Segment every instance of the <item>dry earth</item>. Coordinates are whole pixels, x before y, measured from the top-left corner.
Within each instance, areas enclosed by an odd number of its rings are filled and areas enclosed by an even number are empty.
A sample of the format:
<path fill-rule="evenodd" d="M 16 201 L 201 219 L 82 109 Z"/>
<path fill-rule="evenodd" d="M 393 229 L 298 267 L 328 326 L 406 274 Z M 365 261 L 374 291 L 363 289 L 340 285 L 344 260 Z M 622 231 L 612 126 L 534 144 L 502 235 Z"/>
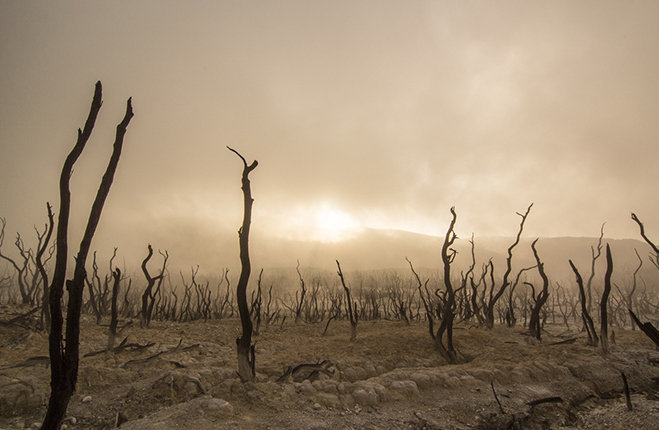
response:
<path fill-rule="evenodd" d="M 585 344 L 583 335 L 557 326 L 548 327 L 541 344 L 527 336 L 523 330 L 498 327 L 491 331 L 462 325 L 455 330 L 456 345 L 465 363 L 448 366 L 433 349 L 425 323 L 406 324 L 392 321 L 360 322 L 357 342 L 350 343 L 348 322 L 332 322 L 326 337 L 321 336 L 325 324 L 291 324 L 263 328 L 256 340 L 257 382 L 244 384 L 236 377 L 235 339 L 239 331 L 237 320 L 184 323 L 154 322 L 148 330 L 130 326 L 125 333 L 129 344 L 152 345 L 146 348 L 128 347 L 114 354 L 103 353 L 81 359 L 77 390 L 68 408 L 67 429 L 112 429 L 119 413 L 127 419 L 119 428 L 133 430 L 186 428 L 191 429 L 467 429 L 539 428 L 564 429 L 659 429 L 658 378 L 659 353 L 650 340 L 638 331 L 616 331 L 616 343 L 607 357 Z M 46 335 L 13 325 L 0 325 L 0 429 L 37 428 L 45 409 L 50 386 Z M 106 328 L 97 325 L 88 317 L 82 317 L 82 354 L 104 349 L 107 339 Z M 323 362 L 326 372 L 301 371 L 281 382 L 277 381 L 288 366 Z M 626 373 L 632 394 L 633 411 L 627 411 L 620 372 Z M 6 321 L 19 311 L 5 307 L 0 310 L 0 320 Z M 531 401 L 560 396 L 560 401 L 530 406 Z M 574 343 L 551 344 L 578 336 Z M 502 406 L 497 405 L 492 385 Z"/>

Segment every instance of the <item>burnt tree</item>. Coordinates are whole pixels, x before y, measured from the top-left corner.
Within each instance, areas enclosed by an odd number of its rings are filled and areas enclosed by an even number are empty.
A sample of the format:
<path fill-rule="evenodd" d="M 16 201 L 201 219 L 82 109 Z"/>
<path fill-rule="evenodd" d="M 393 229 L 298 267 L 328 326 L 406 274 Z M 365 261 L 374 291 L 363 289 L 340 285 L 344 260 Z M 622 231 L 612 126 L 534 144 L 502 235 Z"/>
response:
<path fill-rule="evenodd" d="M 592 312 L 592 283 L 595 276 L 595 269 L 596 261 L 600 258 L 602 249 L 602 242 L 604 234 L 604 227 L 606 223 L 602 224 L 596 250 L 595 251 L 595 247 L 591 246 L 591 269 L 590 274 L 587 280 L 586 284 L 587 304 L 588 312 Z"/>
<path fill-rule="evenodd" d="M 531 336 L 535 337 L 536 339 L 541 340 L 541 333 L 540 312 L 543 306 L 547 301 L 549 294 L 548 288 L 549 284 L 548 278 L 544 270 L 544 263 L 542 263 L 536 249 L 537 238 L 532 243 L 531 247 L 536 261 L 536 266 L 543 283 L 542 290 L 537 295 L 533 294 L 534 303 L 531 308 L 531 313 L 529 323 L 529 329 Z"/>
<path fill-rule="evenodd" d="M 576 281 L 579 289 L 579 294 L 582 312 L 582 318 L 585 330 L 586 330 L 589 340 L 588 344 L 594 346 L 598 346 L 599 342 L 599 339 L 594 327 L 594 324 L 587 307 L 587 299 L 584 288 L 583 280 L 577 268 L 570 258 L 569 263 L 576 277 Z"/>
<path fill-rule="evenodd" d="M 607 266 L 604 281 L 604 289 L 600 304 L 600 322 L 601 326 L 600 331 L 601 344 L 603 352 L 607 354 L 609 345 L 608 334 L 608 323 L 607 308 L 608 300 L 611 289 L 611 278 L 613 270 L 613 262 L 609 244 L 606 245 L 606 260 Z"/>
<path fill-rule="evenodd" d="M 243 163 L 243 169 L 241 181 L 244 200 L 244 209 L 242 225 L 238 232 L 240 253 L 241 271 L 236 291 L 236 295 L 242 328 L 242 336 L 236 339 L 238 362 L 238 374 L 242 381 L 253 381 L 255 377 L 255 356 L 254 347 L 251 342 L 253 328 L 247 301 L 247 296 L 246 292 L 251 271 L 251 266 L 249 254 L 249 237 L 253 200 L 251 192 L 251 186 L 249 178 L 249 174 L 258 166 L 258 161 L 254 160 L 249 166 L 243 156 L 237 151 L 229 147 L 226 147 L 232 152 L 236 154 Z"/>
<path fill-rule="evenodd" d="M 43 234 L 38 234 L 40 247 L 39 245 L 35 257 L 35 264 L 41 276 L 42 282 L 42 289 L 43 293 L 42 298 L 42 319 L 43 327 L 47 333 L 50 331 L 50 310 L 48 302 L 49 292 L 48 277 L 43 257 L 51 238 L 54 226 L 54 217 L 51 205 L 47 203 L 48 224 Z"/>
<path fill-rule="evenodd" d="M 160 272 L 156 277 L 151 276 L 146 265 L 153 256 L 153 251 L 152 247 L 149 243 L 147 255 L 142 262 L 141 267 L 143 273 L 147 281 L 147 285 L 142 295 L 141 321 L 140 325 L 147 328 L 150 322 L 156 297 L 160 290 L 165 274 L 166 267 L 169 255 L 168 255 L 167 251 L 160 253 L 163 258 L 163 264 Z M 152 291 L 157 281 L 158 283 L 155 291 Z"/>
<path fill-rule="evenodd" d="M 356 304 L 352 301 L 350 288 L 346 285 L 343 273 L 341 269 L 340 264 L 338 260 L 336 260 L 337 267 L 338 269 L 337 273 L 339 277 L 346 296 L 346 306 L 347 310 L 346 312 L 349 318 L 350 323 L 351 327 L 351 331 L 350 342 L 355 341 L 357 334 L 358 316 Z"/>
<path fill-rule="evenodd" d="M 523 231 L 524 225 L 527 218 L 534 203 L 531 203 L 524 214 L 516 213 L 522 218 L 521 220 L 518 232 L 515 241 L 507 250 L 506 269 L 500 287 L 494 295 L 492 293 L 494 290 L 494 285 L 491 286 L 490 297 L 484 311 L 485 311 L 485 319 L 486 327 L 490 329 L 494 327 L 494 312 L 496 303 L 503 294 L 510 283 L 508 279 L 512 270 L 512 258 L 513 256 L 512 251 L 519 243 L 521 235 Z M 493 276 L 493 266 L 491 273 Z"/>
<path fill-rule="evenodd" d="M 125 116 L 116 128 L 116 135 L 111 156 L 93 203 L 76 259 L 73 278 L 66 281 L 66 275 L 68 252 L 68 228 L 71 198 L 69 184 L 74 165 L 81 154 L 91 134 L 102 103 L 102 86 L 100 80 L 96 85 L 89 114 L 83 129 L 79 129 L 76 143 L 64 162 L 59 182 L 60 202 L 56 240 L 56 259 L 49 299 L 51 318 L 51 329 L 49 337 L 49 349 L 51 372 L 51 391 L 47 410 L 41 429 L 59 429 L 77 382 L 79 358 L 80 317 L 85 276 L 85 266 L 92 240 L 100 219 L 103 207 L 111 187 L 119 160 L 127 127 L 133 115 L 131 99 L 127 101 Z M 65 282 L 68 290 L 68 301 L 66 317 L 66 338 L 63 338 L 62 298 Z"/>
<path fill-rule="evenodd" d="M 121 277 L 121 272 L 119 268 L 116 268 L 114 272 L 112 272 L 113 284 L 111 299 L 111 304 L 109 332 L 108 336 L 107 351 L 110 352 L 113 350 L 116 336 L 117 335 L 118 317 L 118 310 L 117 303 L 120 285 Z"/>
<path fill-rule="evenodd" d="M 440 296 L 441 302 L 441 320 L 435 338 L 435 346 L 442 356 L 450 363 L 457 363 L 457 355 L 453 345 L 453 324 L 455 317 L 455 291 L 452 284 L 450 268 L 456 254 L 455 250 L 451 248 L 457 237 L 454 231 L 457 215 L 453 206 L 450 210 L 452 217 L 449 227 L 447 231 L 441 251 L 441 255 L 443 266 L 443 280 L 445 288 L 444 294 Z"/>

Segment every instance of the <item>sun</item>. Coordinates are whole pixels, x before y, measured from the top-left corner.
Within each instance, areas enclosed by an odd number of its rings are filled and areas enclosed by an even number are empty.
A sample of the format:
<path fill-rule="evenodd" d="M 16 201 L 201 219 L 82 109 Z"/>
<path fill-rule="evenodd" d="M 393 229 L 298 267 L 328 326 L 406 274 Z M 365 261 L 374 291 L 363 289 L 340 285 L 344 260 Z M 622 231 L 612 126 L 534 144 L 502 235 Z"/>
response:
<path fill-rule="evenodd" d="M 359 222 L 350 215 L 329 203 L 323 203 L 314 207 L 312 211 L 312 234 L 316 240 L 335 242 L 344 240 L 355 234 L 360 228 Z"/>

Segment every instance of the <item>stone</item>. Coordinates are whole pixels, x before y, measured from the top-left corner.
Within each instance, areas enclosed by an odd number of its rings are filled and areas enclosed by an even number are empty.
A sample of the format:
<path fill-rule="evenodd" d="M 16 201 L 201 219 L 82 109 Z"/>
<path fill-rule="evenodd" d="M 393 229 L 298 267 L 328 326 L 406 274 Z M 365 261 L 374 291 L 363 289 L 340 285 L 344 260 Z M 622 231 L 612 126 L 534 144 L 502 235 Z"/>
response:
<path fill-rule="evenodd" d="M 232 413 L 234 409 L 232 405 L 227 401 L 222 399 L 216 398 L 204 398 L 200 405 L 204 409 L 210 411 L 216 411 L 228 413 Z"/>
<path fill-rule="evenodd" d="M 378 400 L 378 396 L 374 390 L 368 390 L 364 388 L 360 387 L 355 389 L 352 393 L 352 398 L 353 396 L 355 402 L 363 406 L 371 406 L 377 404 Z"/>

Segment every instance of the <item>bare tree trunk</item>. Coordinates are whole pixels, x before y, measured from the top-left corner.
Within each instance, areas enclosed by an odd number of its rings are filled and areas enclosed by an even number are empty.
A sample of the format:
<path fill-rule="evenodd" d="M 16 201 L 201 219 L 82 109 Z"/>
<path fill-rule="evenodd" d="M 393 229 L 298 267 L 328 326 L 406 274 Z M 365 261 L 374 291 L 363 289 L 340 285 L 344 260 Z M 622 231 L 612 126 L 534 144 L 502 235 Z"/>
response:
<path fill-rule="evenodd" d="M 43 255 L 46 250 L 52 235 L 54 224 L 54 217 L 51 206 L 48 202 L 47 204 L 48 224 L 42 244 L 37 251 L 35 258 L 35 264 L 40 273 L 43 285 L 42 306 L 42 315 L 45 331 L 49 333 L 51 321 L 49 303 L 48 299 L 49 293 L 48 276 L 43 261 Z"/>
<path fill-rule="evenodd" d="M 51 392 L 47 410 L 41 429 L 59 429 L 77 382 L 79 355 L 80 316 L 85 275 L 85 266 L 92 239 L 99 221 L 106 198 L 109 192 L 120 156 L 126 129 L 133 115 L 131 99 L 128 99 L 125 116 L 117 128 L 112 154 L 91 209 L 88 221 L 76 260 L 73 280 L 66 281 L 69 297 L 67 309 L 66 340 L 64 345 L 63 338 L 63 321 L 61 301 L 65 282 L 68 251 L 68 225 L 71 199 L 69 185 L 73 167 L 83 150 L 90 136 L 102 103 L 102 87 L 99 80 L 96 85 L 90 112 L 83 130 L 79 129 L 77 142 L 65 160 L 60 178 L 60 207 L 57 232 L 57 243 L 56 264 L 50 291 L 51 330 L 49 338 L 49 350 L 51 370 Z"/>
<path fill-rule="evenodd" d="M 112 275 L 113 277 L 113 284 L 111 300 L 111 318 L 109 328 L 109 334 L 108 338 L 107 351 L 111 352 L 114 347 L 115 338 L 117 333 L 118 317 L 117 302 L 119 291 L 121 276 L 121 272 L 119 268 L 116 268 Z"/>
<path fill-rule="evenodd" d="M 606 257 L 607 265 L 604 282 L 604 289 L 600 305 L 601 311 L 600 319 L 601 325 L 600 335 L 601 339 L 602 352 L 607 353 L 609 348 L 608 331 L 607 307 L 609 295 L 611 290 L 611 278 L 613 270 L 613 264 L 611 252 L 609 244 L 606 245 Z"/>
<path fill-rule="evenodd" d="M 602 246 L 602 242 L 604 234 L 604 224 L 602 224 L 598 241 L 597 246 L 597 251 L 595 251 L 595 248 L 591 246 L 591 271 L 588 279 L 586 283 L 587 303 L 587 308 L 589 313 L 592 312 L 592 282 L 594 278 L 595 274 L 595 265 L 597 260 L 601 256 Z"/>
<path fill-rule="evenodd" d="M 509 247 L 507 252 L 508 254 L 506 261 L 506 268 L 500 288 L 495 295 L 490 297 L 489 301 L 485 310 L 485 319 L 487 328 L 493 328 L 494 324 L 494 309 L 497 302 L 509 284 L 508 278 L 510 275 L 512 269 L 512 265 L 513 250 L 519 242 L 523 230 L 524 224 L 528 216 L 533 205 L 533 203 L 531 203 L 524 214 L 516 213 L 522 218 L 516 238 L 515 242 Z M 492 284 L 492 289 L 495 287 Z"/>
<path fill-rule="evenodd" d="M 351 327 L 351 332 L 350 341 L 352 342 L 356 340 L 357 334 L 358 315 L 357 313 L 356 304 L 352 302 L 350 288 L 346 286 L 343 274 L 338 260 L 336 260 L 338 271 L 337 273 L 341 281 L 346 297 L 347 311 Z"/>
<path fill-rule="evenodd" d="M 587 300 L 585 292 L 582 278 L 578 270 L 570 258 L 569 263 L 572 269 L 575 274 L 577 283 L 579 288 L 580 300 L 582 312 L 582 319 L 587 333 L 589 338 L 589 344 L 596 347 L 599 343 L 599 339 L 594 328 L 594 324 L 592 319 L 588 311 L 587 306 Z"/>
<path fill-rule="evenodd" d="M 443 280 L 446 290 L 442 302 L 441 321 L 435 337 L 435 345 L 439 352 L 448 362 L 452 364 L 457 362 L 457 355 L 453 345 L 452 336 L 453 323 L 455 316 L 455 292 L 452 285 L 451 279 L 450 266 L 455 258 L 456 252 L 451 247 L 457 237 L 454 231 L 457 215 L 453 206 L 450 210 L 452 217 L 441 251 L 441 255 L 443 266 Z"/>
<path fill-rule="evenodd" d="M 237 302 L 242 326 L 242 336 L 236 339 L 238 360 L 238 373 L 242 381 L 252 381 L 255 377 L 255 354 L 254 347 L 251 343 L 251 338 L 253 329 L 248 306 L 246 292 L 251 270 L 251 266 L 249 254 L 249 237 L 253 200 L 251 193 L 251 186 L 248 174 L 258 166 L 258 162 L 255 159 L 249 166 L 244 157 L 234 149 L 226 147 L 231 151 L 237 155 L 243 162 L 242 183 L 242 188 L 244 199 L 244 213 L 242 225 L 239 231 L 239 244 L 240 250 L 241 272 L 236 291 Z"/>
<path fill-rule="evenodd" d="M 142 302 L 141 319 L 140 323 L 141 327 L 148 327 L 150 322 L 156 295 L 153 291 L 154 284 L 158 281 L 158 286 L 157 290 L 159 290 L 163 280 L 168 258 L 168 252 L 160 252 L 164 259 L 163 265 L 160 274 L 154 277 L 151 276 L 147 268 L 147 264 L 153 255 L 152 245 L 148 244 L 148 253 L 141 265 L 142 271 L 147 281 L 147 285 L 142 295 Z"/>
<path fill-rule="evenodd" d="M 540 341 L 541 339 L 540 311 L 547 300 L 549 295 L 548 287 L 549 283 L 548 279 L 544 270 L 544 263 L 541 262 L 535 246 L 538 240 L 538 238 L 532 242 L 531 246 L 535 258 L 538 271 L 543 282 L 543 288 L 538 294 L 535 304 L 531 310 L 531 316 L 529 326 L 530 334 Z"/>

